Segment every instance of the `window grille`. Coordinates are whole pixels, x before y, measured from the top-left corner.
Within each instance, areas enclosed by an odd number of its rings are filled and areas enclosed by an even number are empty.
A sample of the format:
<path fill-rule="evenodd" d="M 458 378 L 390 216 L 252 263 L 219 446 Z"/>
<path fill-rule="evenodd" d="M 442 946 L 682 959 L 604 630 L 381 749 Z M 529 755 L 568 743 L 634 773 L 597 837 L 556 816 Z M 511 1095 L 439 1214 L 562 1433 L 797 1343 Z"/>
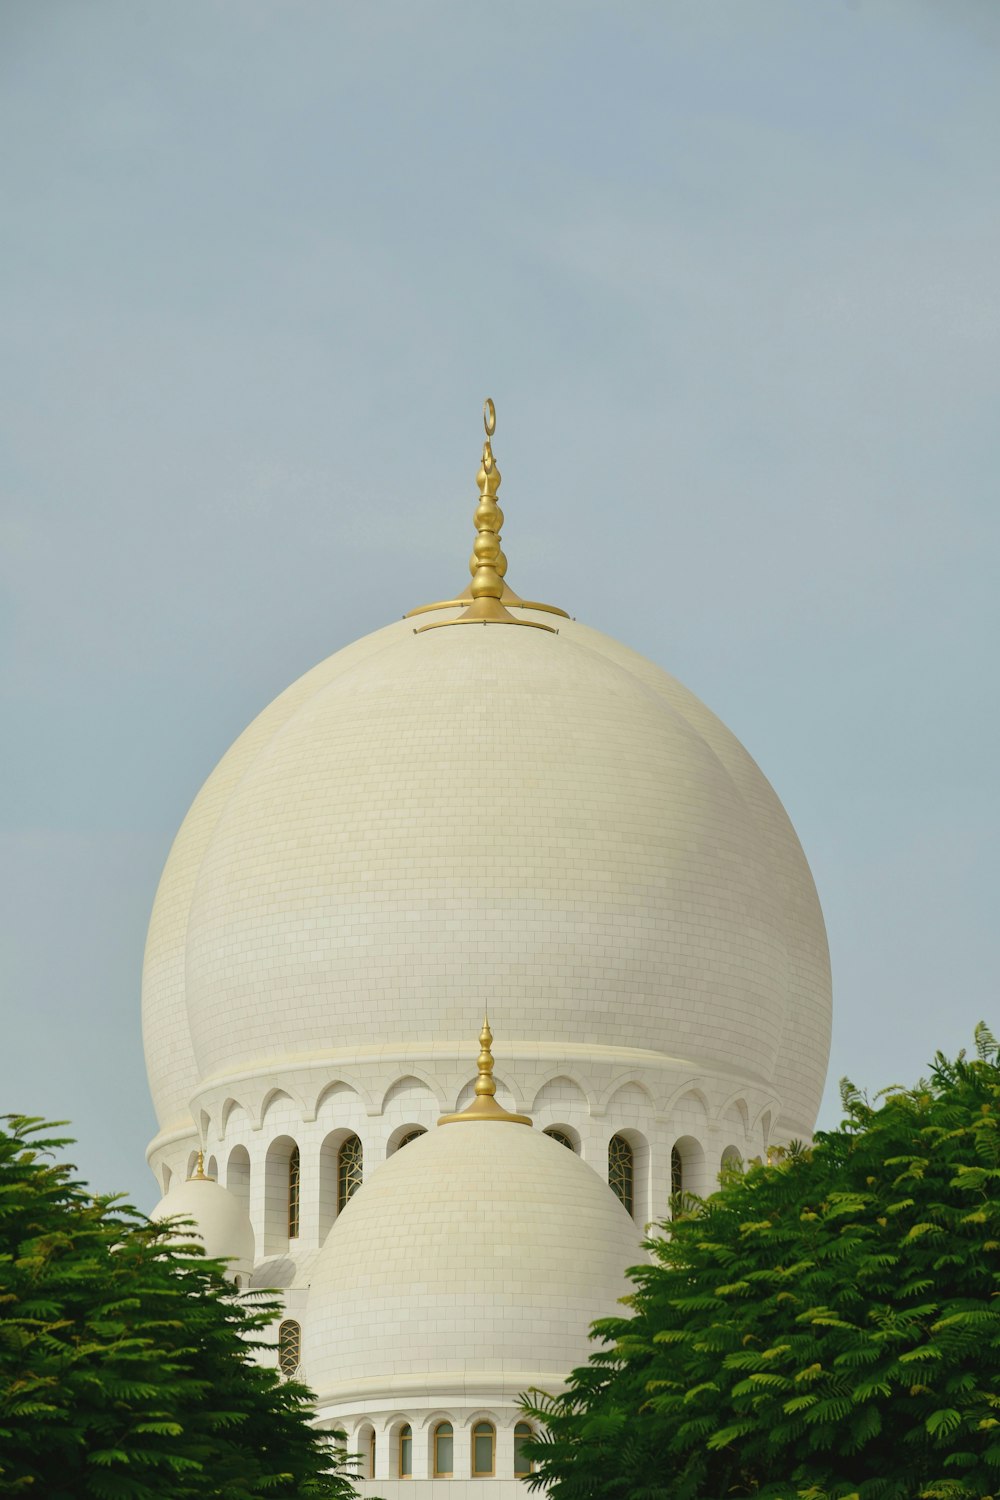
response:
<path fill-rule="evenodd" d="M 363 1150 L 361 1140 L 355 1135 L 350 1135 L 343 1141 L 338 1154 L 338 1212 L 344 1208 L 349 1200 L 360 1187 L 363 1179 Z"/>
<path fill-rule="evenodd" d="M 621 1135 L 614 1135 L 609 1142 L 608 1171 L 608 1179 L 610 1187 L 630 1215 L 634 1212 L 634 1155 L 632 1147 L 626 1138 Z"/>
<path fill-rule="evenodd" d="M 562 1145 L 575 1153 L 576 1149 L 573 1141 L 568 1135 L 556 1128 L 549 1128 L 544 1131 L 544 1134 L 550 1137 Z"/>
<path fill-rule="evenodd" d="M 299 1148 L 294 1146 L 290 1155 L 288 1170 L 288 1238 L 297 1238 L 299 1234 L 300 1212 L 300 1155 Z"/>
<path fill-rule="evenodd" d="M 296 1320 L 285 1320 L 280 1325 L 278 1335 L 278 1363 L 281 1373 L 287 1378 L 292 1377 L 299 1366 L 301 1347 L 301 1326 Z"/>

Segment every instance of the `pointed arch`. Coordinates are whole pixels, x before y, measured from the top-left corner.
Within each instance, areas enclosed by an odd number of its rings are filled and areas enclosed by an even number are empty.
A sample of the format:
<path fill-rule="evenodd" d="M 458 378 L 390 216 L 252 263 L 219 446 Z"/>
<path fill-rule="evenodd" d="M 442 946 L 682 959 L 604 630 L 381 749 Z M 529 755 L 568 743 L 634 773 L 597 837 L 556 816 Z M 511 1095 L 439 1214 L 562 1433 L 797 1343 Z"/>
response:
<path fill-rule="evenodd" d="M 353 1095 L 365 1114 L 376 1115 L 380 1112 L 377 1102 L 366 1087 L 356 1078 L 348 1074 L 338 1072 L 336 1077 L 327 1078 L 316 1093 L 311 1118 L 315 1119 L 324 1105 L 339 1096 L 345 1098 Z"/>
<path fill-rule="evenodd" d="M 292 1096 L 286 1089 L 279 1087 L 273 1087 L 265 1093 L 260 1101 L 256 1114 L 255 1128 L 262 1128 L 268 1114 L 280 1101 L 285 1100 L 294 1105 L 295 1101 Z"/>
<path fill-rule="evenodd" d="M 228 1128 L 231 1116 L 235 1110 L 239 1110 L 246 1116 L 247 1124 L 251 1124 L 251 1115 L 245 1104 L 241 1100 L 229 1095 L 223 1102 L 220 1111 L 220 1138 L 224 1138 Z"/>
<path fill-rule="evenodd" d="M 689 1079 L 677 1087 L 664 1101 L 664 1113 L 673 1114 L 685 1108 L 700 1110 L 707 1127 L 711 1114 L 708 1096 L 701 1079 Z"/>
<path fill-rule="evenodd" d="M 533 1115 L 549 1107 L 554 1108 L 559 1114 L 565 1114 L 565 1104 L 575 1104 L 589 1114 L 593 1112 L 594 1098 L 593 1093 L 586 1085 L 580 1076 L 569 1070 L 561 1068 L 559 1072 L 545 1079 L 537 1088 L 529 1110 Z M 564 1085 L 571 1086 L 567 1090 Z"/>
<path fill-rule="evenodd" d="M 745 1137 L 749 1138 L 750 1130 L 750 1118 L 749 1109 L 744 1095 L 739 1091 L 728 1096 L 718 1109 L 716 1116 L 716 1124 L 724 1124 L 729 1118 L 730 1112 L 734 1112 L 735 1117 L 729 1122 L 735 1124 L 737 1119 Z"/>
<path fill-rule="evenodd" d="M 654 1095 L 643 1077 L 634 1073 L 623 1073 L 616 1077 L 600 1096 L 600 1108 L 602 1115 L 611 1107 L 618 1095 L 629 1089 L 636 1089 L 642 1096 L 644 1105 L 652 1113 L 655 1107 Z"/>
<path fill-rule="evenodd" d="M 387 1107 L 404 1093 L 404 1085 L 416 1084 L 422 1093 L 426 1093 L 438 1112 L 443 1113 L 448 1110 L 448 1100 L 438 1081 L 425 1071 L 407 1066 L 407 1071 L 395 1077 L 383 1091 L 378 1106 L 377 1113 L 384 1114 Z"/>

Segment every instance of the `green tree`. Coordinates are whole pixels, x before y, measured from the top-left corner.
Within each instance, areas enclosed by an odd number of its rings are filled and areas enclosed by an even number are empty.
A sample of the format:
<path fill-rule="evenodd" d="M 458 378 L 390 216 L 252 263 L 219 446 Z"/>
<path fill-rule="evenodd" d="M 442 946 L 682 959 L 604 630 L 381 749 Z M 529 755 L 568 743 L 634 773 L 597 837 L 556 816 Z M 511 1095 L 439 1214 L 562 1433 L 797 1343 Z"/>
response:
<path fill-rule="evenodd" d="M 547 1428 L 533 1445 L 534 1487 L 545 1486 L 555 1500 L 719 1500 L 723 1497 L 856 1497 L 860 1500 L 979 1500 L 1000 1495 L 1000 1064 L 994 1037 L 979 1027 L 976 1058 L 936 1059 L 929 1079 L 911 1090 L 886 1090 L 873 1105 L 844 1084 L 846 1119 L 839 1130 L 818 1133 L 812 1148 L 793 1147 L 778 1160 L 726 1176 L 719 1191 L 703 1202 L 685 1202 L 649 1246 L 653 1262 L 630 1273 L 636 1289 L 626 1300 L 632 1315 L 594 1325 L 603 1345 L 557 1399 L 535 1394 L 526 1407 Z"/>
<path fill-rule="evenodd" d="M 175 1233 L 115 1199 L 91 1195 L 51 1153 L 67 1145 L 39 1121 L 11 1115 L 0 1122 L 0 1494 L 48 1500 L 183 1500 L 211 1496 L 219 1500 L 308 1496 L 350 1500 L 356 1493 L 329 1437 L 310 1425 L 310 1392 L 253 1360 L 266 1326 L 278 1308 L 267 1296 L 252 1303 L 235 1295 L 218 1263 L 204 1258 L 199 1243 L 179 1244 Z"/>

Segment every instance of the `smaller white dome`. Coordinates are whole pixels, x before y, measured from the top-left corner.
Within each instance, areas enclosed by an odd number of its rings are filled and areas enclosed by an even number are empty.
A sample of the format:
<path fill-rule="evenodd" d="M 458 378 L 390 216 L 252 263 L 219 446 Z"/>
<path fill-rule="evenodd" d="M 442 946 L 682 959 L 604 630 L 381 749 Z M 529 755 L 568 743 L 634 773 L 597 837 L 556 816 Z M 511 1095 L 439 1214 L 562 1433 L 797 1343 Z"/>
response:
<path fill-rule="evenodd" d="M 333 1404 L 340 1410 L 375 1402 L 408 1407 L 461 1390 L 468 1399 L 513 1400 L 528 1387 L 557 1388 L 588 1355 L 590 1322 L 618 1311 L 617 1302 L 627 1292 L 626 1269 L 641 1260 L 640 1231 L 602 1178 L 571 1151 L 534 1128 L 506 1122 L 462 1121 L 429 1131 L 381 1164 L 336 1220 L 314 1267 L 303 1326 L 305 1371 L 321 1407 Z"/>
<path fill-rule="evenodd" d="M 255 1238 L 246 1207 L 236 1196 L 213 1179 L 206 1177 L 193 1177 L 172 1188 L 151 1211 L 150 1218 L 156 1220 L 180 1218 L 193 1220 L 207 1257 L 227 1260 L 230 1264 L 230 1274 L 250 1275 L 255 1257 Z"/>

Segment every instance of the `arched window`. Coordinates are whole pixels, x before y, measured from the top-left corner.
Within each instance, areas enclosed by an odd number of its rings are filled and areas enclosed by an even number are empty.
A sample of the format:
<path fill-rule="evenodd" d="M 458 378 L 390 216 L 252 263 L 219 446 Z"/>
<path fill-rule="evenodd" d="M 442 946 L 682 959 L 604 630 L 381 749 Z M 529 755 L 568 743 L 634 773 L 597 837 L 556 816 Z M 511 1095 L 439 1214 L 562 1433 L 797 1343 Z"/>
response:
<path fill-rule="evenodd" d="M 721 1161 L 721 1169 L 723 1172 L 727 1171 L 742 1170 L 743 1163 L 741 1154 L 736 1146 L 730 1145 L 725 1148 L 722 1154 Z"/>
<path fill-rule="evenodd" d="M 514 1477 L 523 1478 L 533 1472 L 534 1467 L 533 1463 L 523 1451 L 524 1442 L 533 1438 L 535 1434 L 531 1426 L 525 1422 L 518 1422 L 515 1427 L 514 1436 Z"/>
<path fill-rule="evenodd" d="M 671 1150 L 671 1192 L 674 1196 L 683 1192 L 683 1162 L 679 1148 L 675 1144 Z"/>
<path fill-rule="evenodd" d="M 575 1153 L 576 1148 L 574 1143 L 566 1133 L 556 1128 L 548 1128 L 543 1133 Z"/>
<path fill-rule="evenodd" d="M 338 1212 L 342 1211 L 349 1200 L 362 1184 L 363 1174 L 363 1146 L 357 1135 L 352 1134 L 345 1138 L 338 1152 Z"/>
<path fill-rule="evenodd" d="M 489 1421 L 480 1421 L 475 1424 L 472 1430 L 472 1477 L 491 1477 L 495 1471 L 495 1429 Z"/>
<path fill-rule="evenodd" d="M 376 1473 L 376 1436 L 374 1427 L 370 1434 L 368 1448 L 368 1478 L 374 1481 Z"/>
<path fill-rule="evenodd" d="M 433 1471 L 435 1477 L 451 1477 L 454 1470 L 454 1447 L 453 1426 L 449 1421 L 443 1421 L 436 1425 L 433 1435 Z"/>
<path fill-rule="evenodd" d="M 288 1168 L 288 1236 L 290 1239 L 299 1237 L 300 1209 L 300 1152 L 297 1144 L 290 1153 Z"/>
<path fill-rule="evenodd" d="M 402 1425 L 399 1436 L 398 1471 L 400 1478 L 412 1478 L 412 1429 L 409 1423 Z"/>
<path fill-rule="evenodd" d="M 634 1199 L 634 1153 L 630 1143 L 623 1135 L 617 1134 L 609 1141 L 608 1168 L 608 1179 L 610 1187 L 630 1215 L 633 1213 Z"/>
<path fill-rule="evenodd" d="M 234 1276 L 234 1286 L 236 1291 L 240 1291 L 242 1287 L 242 1277 L 238 1274 Z"/>
<path fill-rule="evenodd" d="M 399 1141 L 396 1148 L 398 1150 L 410 1143 L 427 1132 L 424 1127 L 418 1127 L 406 1133 Z"/>
<path fill-rule="evenodd" d="M 288 1319 L 282 1322 L 278 1332 L 278 1364 L 282 1374 L 288 1379 L 293 1376 L 300 1362 L 301 1338 L 301 1327 L 297 1321 Z"/>

